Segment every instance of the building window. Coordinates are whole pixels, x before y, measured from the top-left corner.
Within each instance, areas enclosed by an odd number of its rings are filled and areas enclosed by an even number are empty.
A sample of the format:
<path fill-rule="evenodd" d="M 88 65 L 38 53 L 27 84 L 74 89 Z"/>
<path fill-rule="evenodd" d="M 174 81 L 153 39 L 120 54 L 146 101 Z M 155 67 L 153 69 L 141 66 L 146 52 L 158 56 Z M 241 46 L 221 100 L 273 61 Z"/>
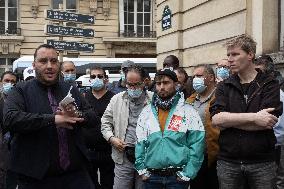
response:
<path fill-rule="evenodd" d="M 151 20 L 151 1 L 149 0 L 137 0 L 137 33 L 138 37 L 146 35 L 146 36 L 150 34 L 150 30 L 151 26 L 150 24 Z"/>
<path fill-rule="evenodd" d="M 64 11 L 73 12 L 77 12 L 77 1 L 75 0 L 52 0 L 52 8 L 55 9 L 59 9 L 59 4 L 61 4 L 64 6 L 62 7 Z M 75 23 L 66 23 L 66 26 L 76 27 L 78 25 Z"/>
<path fill-rule="evenodd" d="M 71 12 L 76 12 L 77 8 L 77 4 L 76 0 L 52 0 L 53 4 L 52 2 L 53 9 L 59 9 L 59 4 L 62 4 L 63 5 L 62 9 L 63 7 L 63 10 Z"/>
<path fill-rule="evenodd" d="M 17 34 L 18 14 L 18 1 L 16 0 L 0 0 L 0 34 Z"/>
<path fill-rule="evenodd" d="M 126 37 L 151 37 L 152 23 L 152 1 L 150 0 L 120 0 L 120 8 L 124 10 L 120 12 L 120 26 L 121 34 Z"/>
<path fill-rule="evenodd" d="M 135 31 L 134 28 L 134 1 L 132 0 L 123 0 L 124 8 L 124 32 L 128 33 L 129 35 Z"/>
<path fill-rule="evenodd" d="M 12 69 L 13 62 L 17 59 L 15 58 L 0 58 L 0 74 L 1 74 L 5 71 L 11 71 Z"/>

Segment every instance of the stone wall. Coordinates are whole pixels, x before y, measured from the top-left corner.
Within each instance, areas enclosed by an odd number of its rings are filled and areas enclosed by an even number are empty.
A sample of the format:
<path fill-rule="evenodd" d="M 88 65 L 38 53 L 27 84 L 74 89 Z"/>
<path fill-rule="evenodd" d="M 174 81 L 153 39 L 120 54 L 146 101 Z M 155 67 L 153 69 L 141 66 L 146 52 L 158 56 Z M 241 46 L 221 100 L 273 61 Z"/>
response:
<path fill-rule="evenodd" d="M 176 55 L 182 62 L 181 66 L 185 67 L 190 73 L 194 65 L 207 63 L 214 64 L 219 60 L 226 57 L 226 50 L 223 46 L 227 40 L 242 34 L 247 34 L 252 36 L 258 44 L 257 49 L 257 54 L 274 52 L 279 50 L 278 29 L 278 2 L 266 0 L 189 0 L 157 0 L 157 49 L 159 68 L 161 68 L 163 59 L 170 54 Z M 161 21 L 163 9 L 167 4 L 172 11 L 172 28 L 162 31 L 161 26 Z"/>

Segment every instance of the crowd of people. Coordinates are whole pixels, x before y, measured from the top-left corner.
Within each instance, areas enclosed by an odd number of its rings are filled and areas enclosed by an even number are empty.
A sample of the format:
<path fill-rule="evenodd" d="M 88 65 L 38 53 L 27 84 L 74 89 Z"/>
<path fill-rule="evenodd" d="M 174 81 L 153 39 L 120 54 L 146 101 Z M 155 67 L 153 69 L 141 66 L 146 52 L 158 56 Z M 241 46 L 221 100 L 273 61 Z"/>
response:
<path fill-rule="evenodd" d="M 266 54 L 255 58 L 256 44 L 252 38 L 246 35 L 242 35 L 226 42 L 227 58 L 220 59 L 216 65 L 202 64 L 195 66 L 191 76 L 182 68 L 177 57 L 171 54 L 164 59 L 163 69 L 158 70 L 153 81 L 146 70 L 131 61 L 125 61 L 121 66 L 121 78 L 118 82 L 109 83 L 106 71 L 100 66 L 90 68 L 90 90 L 79 90 L 76 81 L 76 66 L 72 61 L 59 62 L 56 49 L 48 44 L 41 45 L 35 50 L 33 66 L 23 70 L 24 80 L 19 82 L 16 74 L 10 71 L 4 72 L 1 77 L 0 116 L 1 120 L 0 151 L 0 189 L 95 189 L 238 189 L 284 189 L 284 121 L 283 110 L 284 88 L 282 75 L 276 70 L 272 58 Z"/>

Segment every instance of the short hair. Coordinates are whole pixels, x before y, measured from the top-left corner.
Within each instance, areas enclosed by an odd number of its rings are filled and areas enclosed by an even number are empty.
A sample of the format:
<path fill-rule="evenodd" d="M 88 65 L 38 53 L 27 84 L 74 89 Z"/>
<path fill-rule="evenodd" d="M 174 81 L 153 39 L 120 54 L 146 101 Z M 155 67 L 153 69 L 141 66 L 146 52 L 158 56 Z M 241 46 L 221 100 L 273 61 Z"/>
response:
<path fill-rule="evenodd" d="M 16 77 L 16 83 L 18 81 L 18 77 L 17 76 L 14 72 L 10 71 L 4 71 L 6 72 L 2 73 L 1 77 L 1 81 L 3 81 L 4 76 L 10 74 L 8 75 L 12 75 Z"/>
<path fill-rule="evenodd" d="M 42 48 L 53 49 L 56 51 L 55 47 L 51 45 L 45 44 L 41 44 L 43 45 L 38 46 L 35 51 L 34 56 L 34 61 L 36 59 L 38 50 Z"/>
<path fill-rule="evenodd" d="M 154 82 L 157 82 L 163 79 L 164 78 L 168 77 L 169 78 L 174 82 L 176 82 L 172 80 L 170 76 L 166 75 L 156 75 L 154 79 Z"/>
<path fill-rule="evenodd" d="M 217 66 L 219 62 L 223 61 L 227 61 L 228 63 L 228 58 L 223 58 L 216 62 L 216 64 Z"/>
<path fill-rule="evenodd" d="M 144 68 L 142 66 L 138 65 L 134 64 L 136 65 L 133 65 L 129 67 L 128 68 L 126 71 L 125 75 L 127 78 L 127 74 L 130 72 L 135 72 L 139 74 L 142 80 L 144 80 L 146 77 L 146 72 Z"/>
<path fill-rule="evenodd" d="M 274 72 L 275 71 L 275 67 L 273 61 L 273 59 L 268 55 L 261 55 L 257 57 L 254 62 L 255 65 L 263 65 L 265 70 L 265 72 L 270 73 Z"/>
<path fill-rule="evenodd" d="M 174 69 L 180 74 L 186 75 L 185 76 L 185 81 L 183 82 L 186 82 L 189 76 L 188 75 L 184 68 L 178 67 L 180 68 Z"/>
<path fill-rule="evenodd" d="M 247 53 L 253 53 L 255 56 L 256 50 L 256 45 L 257 43 L 249 36 L 245 34 L 238 36 L 226 42 L 226 48 L 228 49 L 236 47 L 240 47 L 241 49 Z"/>
<path fill-rule="evenodd" d="M 168 58 L 171 58 L 172 60 L 172 64 L 174 69 L 175 69 L 179 67 L 179 59 L 174 55 L 168 55 L 164 60 Z M 163 64 L 164 66 L 164 63 Z"/>
<path fill-rule="evenodd" d="M 145 80 L 147 78 L 151 80 L 151 78 L 149 72 L 147 70 L 143 70 L 145 71 Z"/>
<path fill-rule="evenodd" d="M 90 68 L 90 74 L 91 76 L 91 72 L 94 70 L 99 70 L 103 72 L 105 78 L 109 78 L 108 77 L 105 71 L 102 66 L 94 66 Z"/>
<path fill-rule="evenodd" d="M 200 67 L 203 67 L 205 72 L 207 72 L 207 74 L 210 74 L 214 76 L 214 79 L 216 77 L 215 74 L 213 67 L 209 64 L 201 64 L 197 65 L 194 69 L 196 69 Z"/>
<path fill-rule="evenodd" d="M 73 64 L 76 69 L 75 63 L 72 61 L 66 60 L 68 61 L 64 61 L 60 63 L 60 69 L 62 72 L 63 66 L 64 64 L 69 63 Z"/>

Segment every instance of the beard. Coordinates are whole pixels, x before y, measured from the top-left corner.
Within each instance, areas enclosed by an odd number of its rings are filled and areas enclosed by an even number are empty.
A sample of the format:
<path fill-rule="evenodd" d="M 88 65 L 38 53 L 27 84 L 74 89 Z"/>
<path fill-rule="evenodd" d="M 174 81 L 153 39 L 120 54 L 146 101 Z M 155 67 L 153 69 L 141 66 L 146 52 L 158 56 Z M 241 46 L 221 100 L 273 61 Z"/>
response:
<path fill-rule="evenodd" d="M 43 75 L 42 72 L 36 69 L 35 68 L 36 77 L 39 81 L 45 85 L 49 86 L 54 84 L 58 82 L 59 76 L 59 72 L 57 73 L 55 79 L 51 80 L 49 80 L 45 79 L 44 73 Z"/>
<path fill-rule="evenodd" d="M 175 102 L 180 99 L 179 98 L 180 96 L 178 92 L 173 92 L 175 93 L 170 93 L 174 95 L 167 95 L 166 97 L 164 96 L 163 98 L 156 93 L 154 93 L 153 100 L 153 105 L 156 107 L 160 108 L 164 110 L 170 110 Z"/>
<path fill-rule="evenodd" d="M 157 95 L 163 100 L 168 100 L 172 98 L 176 93 L 175 87 L 171 92 L 163 91 L 157 91 Z"/>

